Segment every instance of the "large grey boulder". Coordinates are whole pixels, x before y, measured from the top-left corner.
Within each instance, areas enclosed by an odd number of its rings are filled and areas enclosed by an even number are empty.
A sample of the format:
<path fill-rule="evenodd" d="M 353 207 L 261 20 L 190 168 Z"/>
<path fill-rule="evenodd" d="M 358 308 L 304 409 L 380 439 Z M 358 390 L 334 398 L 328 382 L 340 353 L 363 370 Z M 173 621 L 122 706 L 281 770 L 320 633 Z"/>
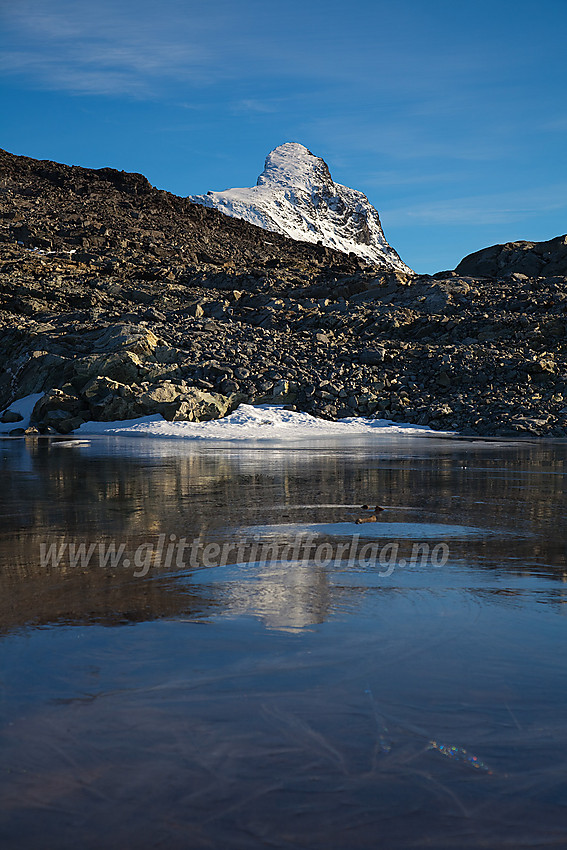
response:
<path fill-rule="evenodd" d="M 145 412 L 138 402 L 135 391 L 129 386 L 103 376 L 97 376 L 87 383 L 81 394 L 88 407 L 91 418 L 96 421 L 115 421 L 136 418 L 140 416 Z"/>
<path fill-rule="evenodd" d="M 71 394 L 60 389 L 54 388 L 43 395 L 38 401 L 34 407 L 31 417 L 32 422 L 43 421 L 50 412 L 57 410 L 73 415 L 77 415 L 82 407 L 81 401 L 77 395 Z"/>
<path fill-rule="evenodd" d="M 451 305 L 452 301 L 451 294 L 448 289 L 440 284 L 434 284 L 426 288 L 424 299 L 421 303 L 421 308 L 427 313 L 432 315 L 442 313 Z"/>
<path fill-rule="evenodd" d="M 386 351 L 384 347 L 380 346 L 375 346 L 377 347 L 364 349 L 360 352 L 359 361 L 362 364 L 374 366 L 375 365 L 381 365 L 386 358 Z"/>
<path fill-rule="evenodd" d="M 137 325 L 118 323 L 90 335 L 92 341 L 93 351 L 109 352 L 128 351 L 141 356 L 147 356 L 153 354 L 159 343 L 158 339 L 149 328 Z"/>
<path fill-rule="evenodd" d="M 91 379 L 98 376 L 107 377 L 120 383 L 127 384 L 137 383 L 145 372 L 145 368 L 141 357 L 132 351 L 127 350 L 98 356 L 93 355 L 74 361 L 74 372 L 77 379 L 75 383 L 80 386 L 81 379 L 85 384 Z"/>
<path fill-rule="evenodd" d="M 38 400 L 31 414 L 31 421 L 33 425 L 37 425 L 44 429 L 52 428 L 61 433 L 69 433 L 82 424 L 89 415 L 84 403 L 72 390 L 67 384 L 64 390 L 55 388 L 48 391 Z"/>
<path fill-rule="evenodd" d="M 170 421 L 207 421 L 222 418 L 234 408 L 235 404 L 233 398 L 214 392 L 208 392 L 195 388 L 188 388 L 169 405 L 164 405 L 162 416 Z"/>
<path fill-rule="evenodd" d="M 210 392 L 184 385 L 176 385 L 167 381 L 161 384 L 149 388 L 138 397 L 138 401 L 146 413 L 160 413 L 167 421 L 206 421 L 223 417 L 230 410 L 233 405 L 230 397 L 214 392 Z"/>
<path fill-rule="evenodd" d="M 62 386 L 71 376 L 73 372 L 73 361 L 69 358 L 42 350 L 36 350 L 21 358 L 10 367 L 10 371 L 6 370 L 0 380 L 0 408 L 7 405 L 15 398 L 22 398 L 35 393 L 47 391 L 54 386 Z"/>
<path fill-rule="evenodd" d="M 500 277 L 517 273 L 523 274 L 529 277 L 567 275 L 567 234 L 544 242 L 521 241 L 491 246 L 466 256 L 454 270 L 460 275 L 468 275 L 478 277 Z"/>

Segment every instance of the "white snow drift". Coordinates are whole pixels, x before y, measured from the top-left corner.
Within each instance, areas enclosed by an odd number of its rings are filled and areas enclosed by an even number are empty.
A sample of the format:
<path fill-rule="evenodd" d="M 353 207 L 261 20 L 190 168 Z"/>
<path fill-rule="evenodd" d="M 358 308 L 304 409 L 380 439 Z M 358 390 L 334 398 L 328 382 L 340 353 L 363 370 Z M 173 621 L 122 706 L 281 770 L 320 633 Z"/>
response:
<path fill-rule="evenodd" d="M 433 433 L 428 427 L 397 423 L 386 420 L 374 420 L 359 418 L 350 418 L 337 421 L 323 420 L 305 413 L 287 410 L 281 407 L 264 405 L 254 406 L 241 404 L 235 412 L 221 419 L 198 423 L 165 421 L 159 414 L 128 421 L 106 422 L 87 422 L 74 433 L 83 436 L 101 434 L 110 435 L 192 439 L 197 440 L 211 440 L 248 441 L 265 440 L 277 442 L 284 441 L 295 441 L 328 437 L 353 437 L 383 434 L 412 435 L 423 433 Z"/>

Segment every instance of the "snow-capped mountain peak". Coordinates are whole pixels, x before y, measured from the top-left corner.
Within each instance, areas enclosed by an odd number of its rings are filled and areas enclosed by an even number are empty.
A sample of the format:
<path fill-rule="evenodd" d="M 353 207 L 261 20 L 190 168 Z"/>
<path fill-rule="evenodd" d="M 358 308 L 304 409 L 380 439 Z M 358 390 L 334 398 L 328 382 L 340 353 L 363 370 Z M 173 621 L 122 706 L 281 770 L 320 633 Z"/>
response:
<path fill-rule="evenodd" d="M 411 271 L 385 239 L 378 213 L 363 193 L 333 182 L 328 166 L 323 159 L 314 155 L 303 144 L 288 142 L 274 149 L 266 158 L 264 170 L 253 187 L 232 189 L 188 197 L 192 202 L 216 209 L 226 214 L 298 240 L 319 243 L 346 253 L 352 252 L 371 263 L 394 270 Z"/>
<path fill-rule="evenodd" d="M 334 185 L 328 167 L 323 159 L 314 155 L 304 146 L 298 143 L 288 142 L 276 148 L 266 156 L 264 172 L 258 177 L 257 186 L 266 186 L 302 189 L 312 191 L 315 187 L 324 185 L 332 192 Z"/>

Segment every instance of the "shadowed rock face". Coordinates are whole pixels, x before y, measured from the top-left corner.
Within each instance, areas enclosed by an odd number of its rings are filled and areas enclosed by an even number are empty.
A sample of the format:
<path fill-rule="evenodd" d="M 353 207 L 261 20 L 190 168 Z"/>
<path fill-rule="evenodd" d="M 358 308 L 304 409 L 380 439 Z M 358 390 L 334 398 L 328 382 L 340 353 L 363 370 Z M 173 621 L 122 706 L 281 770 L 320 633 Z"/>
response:
<path fill-rule="evenodd" d="M 459 275 L 470 275 L 496 278 L 519 272 L 529 277 L 567 276 L 567 234 L 544 242 L 535 242 L 521 241 L 492 246 L 466 256 L 455 269 Z"/>
<path fill-rule="evenodd" d="M 106 169 L 96 171 L 0 154 L 0 432 L 22 429 L 14 401 L 42 393 L 33 416 L 40 433 L 70 433 L 88 419 L 110 420 L 157 413 L 172 421 L 218 418 L 244 402 L 289 404 L 323 418 L 374 417 L 484 435 L 511 434 L 567 436 L 567 290 L 565 274 L 551 274 L 552 268 L 563 268 L 565 237 L 519 249 L 518 257 L 539 257 L 536 273 L 505 271 L 491 277 L 496 257 L 511 258 L 510 246 L 487 249 L 485 266 L 467 257 L 456 272 L 441 272 L 435 276 L 390 272 L 323 246 L 299 242 L 154 189 L 144 177 Z M 462 271 L 470 259 L 477 271 L 466 276 Z"/>

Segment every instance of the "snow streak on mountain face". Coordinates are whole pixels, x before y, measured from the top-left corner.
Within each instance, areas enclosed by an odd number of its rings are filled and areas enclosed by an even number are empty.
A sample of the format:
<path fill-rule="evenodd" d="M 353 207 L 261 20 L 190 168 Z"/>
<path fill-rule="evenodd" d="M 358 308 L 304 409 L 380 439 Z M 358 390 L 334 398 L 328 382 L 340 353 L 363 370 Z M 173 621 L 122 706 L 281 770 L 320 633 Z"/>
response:
<path fill-rule="evenodd" d="M 232 189 L 188 197 L 190 201 L 216 209 L 226 214 L 301 241 L 317 242 L 346 253 L 352 252 L 371 263 L 397 270 L 410 271 L 384 237 L 379 215 L 363 193 L 333 182 L 327 164 L 301 144 L 289 142 L 278 147 L 267 156 L 264 170 L 254 187 Z"/>

